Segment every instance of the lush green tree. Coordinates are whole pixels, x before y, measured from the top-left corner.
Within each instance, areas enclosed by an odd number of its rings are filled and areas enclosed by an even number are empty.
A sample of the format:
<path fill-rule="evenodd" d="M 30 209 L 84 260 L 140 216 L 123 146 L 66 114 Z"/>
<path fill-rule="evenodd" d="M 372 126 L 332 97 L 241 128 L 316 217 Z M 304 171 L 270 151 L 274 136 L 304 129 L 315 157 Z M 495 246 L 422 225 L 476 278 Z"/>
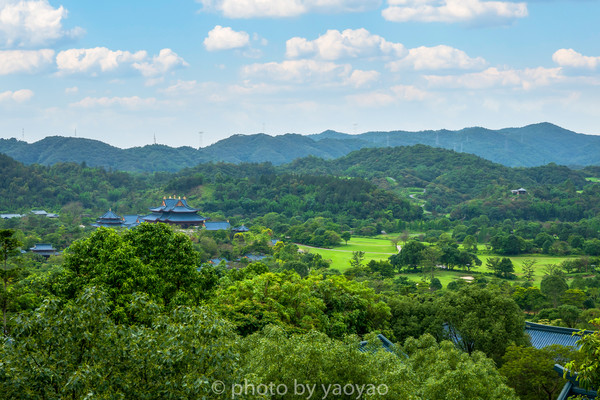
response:
<path fill-rule="evenodd" d="M 19 317 L 12 339 L 0 346 L 0 392 L 5 398 L 18 399 L 101 398 L 153 399 L 178 398 L 231 398 L 231 391 L 218 396 L 210 387 L 215 381 L 222 381 L 227 389 L 242 380 L 238 362 L 240 356 L 237 339 L 231 326 L 208 308 L 199 309 L 180 307 L 163 314 L 159 306 L 149 300 L 147 295 L 135 295 L 127 306 L 140 322 L 134 325 L 118 325 L 110 316 L 108 296 L 93 288 L 88 288 L 73 301 L 65 304 L 55 299 L 49 299 L 32 314 Z"/>
<path fill-rule="evenodd" d="M 600 350 L 600 319 L 596 319 L 589 322 L 597 327 L 594 333 L 582 336 L 578 342 L 579 347 L 578 354 L 578 358 L 568 363 L 565 368 L 577 373 L 577 379 L 580 386 L 588 390 L 595 390 L 600 387 L 600 363 L 598 357 Z"/>
<path fill-rule="evenodd" d="M 347 246 L 347 242 L 351 239 L 351 233 L 347 231 L 344 231 L 340 236 L 343 241 L 344 239 L 344 241 Z"/>
<path fill-rule="evenodd" d="M 443 336 L 443 321 L 439 320 L 437 305 L 431 295 L 423 295 L 414 297 L 404 296 L 391 296 L 384 298 L 390 308 L 391 314 L 391 327 L 394 339 L 400 342 L 404 341 L 409 337 L 417 338 L 426 333 L 430 334 L 440 340 Z"/>
<path fill-rule="evenodd" d="M 353 250 L 351 259 L 349 261 L 351 268 L 360 268 L 363 264 L 363 263 L 365 256 L 365 252 L 363 251 L 354 251 Z"/>
<path fill-rule="evenodd" d="M 422 259 L 422 255 L 421 251 L 427 247 L 423 243 L 416 241 L 408 241 L 402 248 L 400 252 L 389 257 L 390 263 L 396 267 L 400 272 L 403 267 L 409 267 L 416 270 Z"/>
<path fill-rule="evenodd" d="M 1 273 L 3 284 L 3 288 L 1 300 L 2 304 L 3 322 L 3 332 L 4 336 L 8 336 L 7 323 L 7 314 L 9 305 L 11 298 L 9 291 L 9 286 L 14 283 L 14 281 L 18 273 L 18 269 L 13 266 L 9 269 L 8 261 L 10 257 L 16 255 L 19 247 L 23 244 L 15 237 L 15 231 L 11 229 L 0 229 L 0 254 L 2 258 L 3 266 Z"/>
<path fill-rule="evenodd" d="M 384 278 L 390 278 L 394 277 L 395 273 L 395 269 L 393 265 L 387 260 L 380 260 L 378 261 L 374 260 L 370 260 L 367 266 L 372 273 L 378 273 Z"/>
<path fill-rule="evenodd" d="M 553 370 L 554 364 L 558 363 L 563 365 L 572 359 L 574 351 L 572 349 L 558 345 L 554 345 L 539 349 L 533 347 L 517 346 L 512 345 L 507 348 L 506 353 L 503 358 L 504 363 L 498 371 L 507 378 L 508 385 L 514 388 L 516 392 L 522 400 L 552 400 L 565 384 L 566 380 L 560 376 Z"/>
<path fill-rule="evenodd" d="M 533 282 L 534 278 L 535 269 L 534 267 L 537 262 L 537 260 L 533 259 L 527 259 L 522 262 L 522 264 L 523 276 L 527 282 Z"/>
<path fill-rule="evenodd" d="M 398 398 L 414 398 L 435 400 L 456 399 L 518 399 L 513 390 L 506 385 L 504 380 L 496 368 L 493 361 L 486 357 L 483 353 L 476 351 L 470 355 L 459 350 L 453 343 L 446 341 L 439 343 L 430 335 L 424 335 L 418 339 L 410 338 L 405 342 L 404 349 L 408 357 L 405 362 L 408 368 L 413 371 L 416 382 L 413 393 L 407 397 Z"/>
<path fill-rule="evenodd" d="M 540 286 L 541 292 L 549 298 L 552 302 L 554 307 L 558 307 L 559 301 L 562 295 L 568 290 L 568 286 L 565 280 L 561 275 L 555 274 L 552 274 L 543 276 Z"/>
<path fill-rule="evenodd" d="M 535 311 L 539 310 L 545 306 L 547 302 L 547 298 L 542 294 L 541 290 L 537 287 L 532 286 L 528 287 L 523 287 L 520 286 L 516 287 L 512 296 L 515 301 L 523 310 L 530 311 Z"/>
<path fill-rule="evenodd" d="M 444 296 L 438 299 L 439 314 L 441 319 L 447 324 L 447 335 L 461 349 L 470 354 L 477 350 L 482 351 L 499 363 L 505 351 L 506 347 L 512 343 L 519 345 L 527 344 L 528 340 L 524 333 L 524 318 L 520 309 L 513 299 L 502 293 L 486 289 L 481 289 L 475 286 L 466 286 L 457 291 L 446 292 Z"/>

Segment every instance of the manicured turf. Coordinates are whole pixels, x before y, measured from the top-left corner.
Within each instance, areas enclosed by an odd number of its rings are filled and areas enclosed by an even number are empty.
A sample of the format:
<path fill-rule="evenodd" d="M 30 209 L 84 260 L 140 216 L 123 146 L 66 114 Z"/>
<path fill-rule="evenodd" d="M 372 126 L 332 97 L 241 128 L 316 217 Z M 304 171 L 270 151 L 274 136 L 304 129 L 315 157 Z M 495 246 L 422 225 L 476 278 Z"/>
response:
<path fill-rule="evenodd" d="M 375 238 L 352 237 L 348 244 L 344 244 L 332 249 L 327 249 L 313 248 L 301 245 L 299 247 L 305 251 L 317 253 L 322 255 L 324 259 L 331 260 L 331 267 L 339 270 L 343 272 L 350 267 L 349 261 L 354 251 L 365 251 L 365 264 L 371 260 L 383 260 L 389 258 L 389 256 L 397 252 L 389 238 L 383 235 Z M 522 265 L 525 260 L 532 259 L 536 261 L 534 265 L 535 272 L 534 275 L 535 280 L 534 285 L 539 286 L 544 273 L 545 267 L 550 264 L 560 264 L 565 260 L 574 257 L 555 257 L 534 254 L 530 255 L 513 256 L 509 257 L 512 261 L 515 269 L 515 274 L 519 277 L 523 275 Z M 467 271 L 453 269 L 452 271 L 440 269 L 435 276 L 440 280 L 444 287 L 451 281 L 472 275 Z M 486 265 L 487 260 L 492 257 L 503 257 L 492 254 L 488 254 L 483 245 L 480 244 L 478 256 L 482 262 L 482 265 L 473 269 L 476 272 L 490 272 Z M 408 273 L 403 275 L 414 281 L 420 281 L 423 275 L 419 273 Z"/>

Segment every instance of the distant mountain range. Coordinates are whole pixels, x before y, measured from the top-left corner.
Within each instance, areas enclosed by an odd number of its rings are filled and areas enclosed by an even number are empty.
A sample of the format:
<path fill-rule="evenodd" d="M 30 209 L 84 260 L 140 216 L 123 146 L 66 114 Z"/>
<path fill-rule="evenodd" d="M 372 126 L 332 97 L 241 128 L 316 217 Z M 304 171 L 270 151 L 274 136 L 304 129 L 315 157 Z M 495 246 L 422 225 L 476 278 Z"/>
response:
<path fill-rule="evenodd" d="M 0 139 L 0 152 L 26 164 L 51 165 L 60 162 L 85 163 L 90 166 L 101 166 L 109 169 L 135 172 L 174 171 L 208 162 L 270 162 L 276 165 L 288 163 L 296 159 L 311 156 L 327 159 L 339 158 L 361 148 L 406 146 L 420 144 L 474 154 L 486 159 L 511 167 L 527 167 L 543 165 L 550 163 L 572 166 L 600 165 L 600 136 L 579 134 L 549 123 L 540 123 L 518 128 L 509 128 L 494 130 L 479 127 L 467 128 L 457 131 L 446 130 L 413 132 L 404 131 L 374 132 L 353 135 L 332 131 L 327 131 L 313 135 L 288 134 L 279 136 L 269 136 L 264 134 L 244 135 L 235 135 L 204 148 L 196 149 L 189 147 L 172 148 L 164 145 L 150 145 L 125 149 L 114 147 L 100 141 L 80 138 L 52 136 L 31 144 L 13 139 Z"/>

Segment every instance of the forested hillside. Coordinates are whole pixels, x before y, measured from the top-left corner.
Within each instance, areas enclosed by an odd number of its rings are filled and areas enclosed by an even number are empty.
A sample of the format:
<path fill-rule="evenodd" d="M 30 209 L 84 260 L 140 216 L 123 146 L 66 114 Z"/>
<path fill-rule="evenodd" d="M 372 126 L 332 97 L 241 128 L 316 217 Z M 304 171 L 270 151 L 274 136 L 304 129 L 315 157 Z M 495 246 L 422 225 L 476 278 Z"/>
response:
<path fill-rule="evenodd" d="M 476 127 L 453 131 L 448 130 L 413 132 L 400 131 L 382 132 L 369 132 L 357 135 L 351 135 L 327 130 L 320 134 L 307 136 L 292 134 L 273 136 L 263 134 L 235 135 L 200 149 L 189 147 L 174 148 L 159 144 L 124 149 L 120 149 L 98 141 L 80 138 L 52 136 L 31 144 L 13 139 L 0 139 L 0 152 L 26 164 L 52 165 L 58 162 L 85 162 L 90 166 L 101 166 L 108 169 L 135 172 L 178 171 L 184 168 L 208 162 L 249 163 L 269 162 L 275 165 L 286 164 L 303 157 L 312 156 L 327 159 L 336 159 L 361 148 L 408 146 L 420 144 L 473 154 L 510 167 L 527 167 L 544 165 L 550 163 L 573 166 L 600 165 L 600 136 L 578 134 L 548 123 L 541 123 L 518 128 L 492 130 Z"/>

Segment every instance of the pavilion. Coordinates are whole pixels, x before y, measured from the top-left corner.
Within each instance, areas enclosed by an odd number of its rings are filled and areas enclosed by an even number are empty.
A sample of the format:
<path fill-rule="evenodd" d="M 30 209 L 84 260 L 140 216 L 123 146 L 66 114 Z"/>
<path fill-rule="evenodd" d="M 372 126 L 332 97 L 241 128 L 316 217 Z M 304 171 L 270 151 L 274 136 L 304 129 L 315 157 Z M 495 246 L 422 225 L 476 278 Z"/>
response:
<path fill-rule="evenodd" d="M 164 197 L 162 203 L 159 207 L 150 208 L 151 214 L 140 218 L 142 220 L 151 223 L 155 223 L 160 222 L 175 225 L 186 228 L 186 227 L 202 225 L 202 224 L 209 219 L 196 214 L 199 210 L 189 206 L 185 197 L 174 198 L 174 196 L 168 198 Z"/>

